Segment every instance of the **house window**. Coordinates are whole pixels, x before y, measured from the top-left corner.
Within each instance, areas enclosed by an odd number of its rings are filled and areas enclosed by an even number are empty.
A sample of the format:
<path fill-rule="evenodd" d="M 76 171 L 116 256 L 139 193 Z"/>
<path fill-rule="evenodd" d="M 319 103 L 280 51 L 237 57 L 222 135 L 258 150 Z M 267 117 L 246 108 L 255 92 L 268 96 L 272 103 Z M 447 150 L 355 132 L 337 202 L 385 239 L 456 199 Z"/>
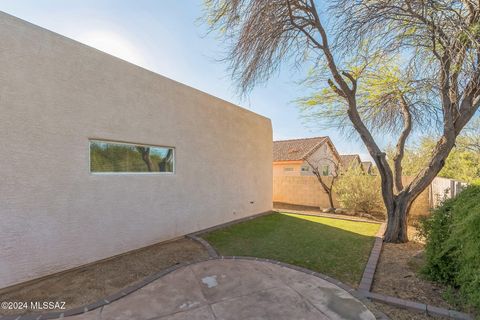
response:
<path fill-rule="evenodd" d="M 286 172 L 290 172 L 295 170 L 291 167 L 285 167 L 284 170 Z"/>
<path fill-rule="evenodd" d="M 174 149 L 169 147 L 162 147 L 146 145 L 90 140 L 90 172 L 95 173 L 174 173 Z"/>
<path fill-rule="evenodd" d="M 301 170 L 303 172 L 308 172 L 309 171 L 309 167 L 302 167 Z"/>
<path fill-rule="evenodd" d="M 322 168 L 322 175 L 324 176 L 328 176 L 330 174 L 329 169 L 330 169 L 328 165 L 324 165 Z"/>

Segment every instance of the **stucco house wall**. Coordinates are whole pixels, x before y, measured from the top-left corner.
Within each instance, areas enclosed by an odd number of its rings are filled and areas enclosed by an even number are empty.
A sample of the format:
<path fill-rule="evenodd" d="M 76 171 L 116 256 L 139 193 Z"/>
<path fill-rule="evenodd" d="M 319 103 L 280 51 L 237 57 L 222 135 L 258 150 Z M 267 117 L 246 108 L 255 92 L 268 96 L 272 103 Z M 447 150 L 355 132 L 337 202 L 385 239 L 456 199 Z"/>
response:
<path fill-rule="evenodd" d="M 269 210 L 272 206 L 272 132 L 270 120 L 234 105 L 6 14 L 0 13 L 0 156 L 0 288 L 88 263 L 226 222 Z M 89 170 L 89 139 L 97 139 L 175 147 L 175 174 L 92 174 Z"/>
<path fill-rule="evenodd" d="M 339 160 L 336 156 L 332 148 L 328 143 L 325 143 L 320 147 L 307 158 L 313 165 L 318 167 L 321 174 L 324 166 L 329 166 L 329 175 L 332 175 L 335 171 L 336 163 L 338 167 Z M 313 176 L 313 172 L 308 163 L 304 161 L 303 167 L 308 168 L 308 171 L 302 171 L 302 175 L 308 175 Z"/>
<path fill-rule="evenodd" d="M 296 176 L 301 175 L 301 168 L 304 162 L 300 161 L 287 161 L 285 162 L 274 162 L 273 165 L 273 176 Z"/>

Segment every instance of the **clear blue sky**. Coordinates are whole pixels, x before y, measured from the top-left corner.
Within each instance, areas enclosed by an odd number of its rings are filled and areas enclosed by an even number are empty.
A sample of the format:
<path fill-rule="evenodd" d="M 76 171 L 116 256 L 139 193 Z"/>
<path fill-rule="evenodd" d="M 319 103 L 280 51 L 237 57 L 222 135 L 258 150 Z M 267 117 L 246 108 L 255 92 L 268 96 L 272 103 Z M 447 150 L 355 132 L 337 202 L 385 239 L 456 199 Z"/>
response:
<path fill-rule="evenodd" d="M 240 99 L 226 69 L 226 64 L 216 61 L 223 53 L 222 43 L 212 35 L 206 35 L 205 27 L 197 20 L 201 17 L 203 0 L 71 0 L 1 0 L 0 10 L 91 46 L 208 93 L 239 105 L 270 118 L 273 125 L 274 139 L 285 139 L 327 135 L 331 137 L 339 152 L 343 154 L 358 153 L 365 160 L 370 158 L 361 141 L 349 139 L 333 130 L 322 130 L 305 127 L 293 100 L 306 94 L 296 82 L 302 78 L 302 74 L 286 67 L 264 86 L 257 87 L 247 98 Z"/>

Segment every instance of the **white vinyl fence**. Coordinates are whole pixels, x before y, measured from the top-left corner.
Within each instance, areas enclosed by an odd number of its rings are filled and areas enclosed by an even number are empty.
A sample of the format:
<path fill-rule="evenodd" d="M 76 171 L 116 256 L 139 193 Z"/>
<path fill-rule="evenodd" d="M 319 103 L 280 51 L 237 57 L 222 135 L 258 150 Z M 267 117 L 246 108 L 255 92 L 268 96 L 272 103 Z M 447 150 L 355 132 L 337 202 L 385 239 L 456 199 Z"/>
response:
<path fill-rule="evenodd" d="M 467 183 L 456 180 L 445 178 L 440 177 L 436 177 L 433 181 L 430 187 L 430 207 L 434 208 L 438 207 L 442 202 L 448 199 L 456 197 L 467 185 Z"/>

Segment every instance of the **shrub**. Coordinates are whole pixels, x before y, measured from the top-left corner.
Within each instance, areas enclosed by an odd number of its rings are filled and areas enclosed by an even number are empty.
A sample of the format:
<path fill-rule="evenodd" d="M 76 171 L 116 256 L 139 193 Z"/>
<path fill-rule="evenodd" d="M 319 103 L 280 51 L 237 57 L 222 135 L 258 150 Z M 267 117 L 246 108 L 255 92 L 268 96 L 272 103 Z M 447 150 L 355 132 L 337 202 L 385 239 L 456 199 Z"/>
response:
<path fill-rule="evenodd" d="M 431 216 L 421 223 L 423 233 L 426 238 L 426 263 L 422 271 L 428 278 L 457 288 L 464 302 L 480 311 L 480 186 L 470 186 L 453 199 L 446 200 L 442 206 L 433 211 Z"/>
<path fill-rule="evenodd" d="M 383 202 L 381 194 L 380 179 L 376 176 L 365 174 L 359 166 L 357 167 L 353 167 L 348 169 L 341 174 L 335 186 L 335 192 L 339 202 L 342 207 L 367 213 L 380 212 L 384 212 Z"/>

